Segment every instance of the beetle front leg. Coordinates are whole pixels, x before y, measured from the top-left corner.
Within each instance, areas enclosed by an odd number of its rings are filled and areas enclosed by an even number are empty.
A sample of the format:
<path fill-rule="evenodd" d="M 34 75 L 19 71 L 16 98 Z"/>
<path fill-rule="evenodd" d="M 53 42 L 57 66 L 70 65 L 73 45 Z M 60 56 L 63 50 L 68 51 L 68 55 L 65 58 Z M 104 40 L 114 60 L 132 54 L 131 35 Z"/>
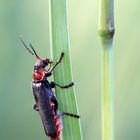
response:
<path fill-rule="evenodd" d="M 55 64 L 50 70 L 49 72 L 51 73 L 60 62 L 61 62 L 63 57 L 64 57 L 64 53 L 62 51 L 59 59 Z"/>
<path fill-rule="evenodd" d="M 74 83 L 72 81 L 70 84 L 62 86 L 54 82 L 51 82 L 50 85 L 51 88 L 55 88 L 57 86 L 61 88 L 68 88 L 74 86 Z"/>
<path fill-rule="evenodd" d="M 57 61 L 53 67 L 51 66 L 52 62 L 51 60 L 50 65 L 50 67 L 47 71 L 46 69 L 45 76 L 46 77 L 50 77 L 52 74 L 52 72 L 55 68 L 61 61 L 64 56 L 64 53 L 62 52 L 60 57 L 58 61 Z"/>
<path fill-rule="evenodd" d="M 36 102 L 33 106 L 33 109 L 37 111 L 39 111 L 39 107 L 38 109 Z"/>

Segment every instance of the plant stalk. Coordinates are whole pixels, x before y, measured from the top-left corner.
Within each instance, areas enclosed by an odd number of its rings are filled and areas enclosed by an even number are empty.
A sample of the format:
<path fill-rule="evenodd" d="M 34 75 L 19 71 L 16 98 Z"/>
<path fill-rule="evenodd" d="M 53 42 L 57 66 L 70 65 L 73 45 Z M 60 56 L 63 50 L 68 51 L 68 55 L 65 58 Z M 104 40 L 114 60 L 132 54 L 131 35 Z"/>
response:
<path fill-rule="evenodd" d="M 112 62 L 113 56 L 112 52 L 113 46 L 113 38 L 115 29 L 114 28 L 114 0 L 100 0 L 100 5 L 99 24 L 99 29 L 98 27 L 100 37 L 101 37 L 102 46 L 101 57 L 101 70 L 102 86 L 101 103 L 102 123 L 102 140 L 114 140 L 114 104 L 113 91 L 112 72 Z"/>
<path fill-rule="evenodd" d="M 56 62 L 60 56 L 61 52 L 64 52 L 64 58 L 63 58 L 61 63 L 54 69 L 53 73 L 55 82 L 61 85 L 66 85 L 72 82 L 73 81 L 72 76 L 71 66 L 70 55 L 70 50 L 68 30 L 67 15 L 67 0 L 50 0 L 50 22 L 51 20 L 50 26 L 51 32 L 50 30 L 51 38 L 51 48 L 53 60 L 53 62 Z M 74 90 L 74 86 L 67 89 L 62 89 L 56 86 L 55 90 L 59 103 L 59 108 L 61 112 L 68 112 L 76 114 L 79 114 L 76 99 L 76 95 Z M 80 120 L 78 120 L 74 118 L 66 116 L 62 116 L 63 128 L 62 139 L 65 140 L 82 140 L 82 135 L 81 131 Z"/>

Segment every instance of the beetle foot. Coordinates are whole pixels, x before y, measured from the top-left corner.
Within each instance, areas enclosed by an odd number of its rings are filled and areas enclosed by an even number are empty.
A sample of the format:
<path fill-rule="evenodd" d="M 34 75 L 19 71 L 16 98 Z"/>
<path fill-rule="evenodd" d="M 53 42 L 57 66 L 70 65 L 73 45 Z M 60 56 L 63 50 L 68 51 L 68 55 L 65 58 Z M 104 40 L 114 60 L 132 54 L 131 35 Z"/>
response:
<path fill-rule="evenodd" d="M 39 111 L 39 110 L 36 103 L 33 105 L 33 109 L 37 111 Z"/>

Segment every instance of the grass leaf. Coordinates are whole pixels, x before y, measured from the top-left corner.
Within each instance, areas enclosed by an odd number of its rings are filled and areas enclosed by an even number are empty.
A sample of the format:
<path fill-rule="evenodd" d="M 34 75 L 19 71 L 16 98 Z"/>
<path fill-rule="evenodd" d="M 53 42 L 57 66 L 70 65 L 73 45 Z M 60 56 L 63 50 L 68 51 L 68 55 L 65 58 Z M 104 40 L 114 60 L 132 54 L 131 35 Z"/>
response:
<path fill-rule="evenodd" d="M 51 43 L 52 50 L 53 62 L 56 62 L 60 56 L 61 52 L 64 52 L 64 58 L 60 64 L 55 69 L 53 73 L 55 82 L 61 85 L 66 85 L 72 82 L 73 81 L 72 76 L 71 66 L 70 57 L 70 51 L 69 46 L 70 48 L 69 41 L 68 31 L 67 14 L 67 1 L 65 0 L 50 0 L 50 14 L 51 20 L 50 18 L 51 24 Z M 60 111 L 68 112 L 78 114 L 78 111 L 76 99 L 76 95 L 74 89 L 74 87 L 70 87 L 69 89 L 61 89 L 56 87 L 55 91 L 57 95 L 59 102 L 59 107 Z M 63 134 L 62 139 L 65 140 L 82 140 L 82 137 L 80 124 L 80 120 L 78 120 L 74 118 L 66 116 L 62 116 L 63 124 Z"/>

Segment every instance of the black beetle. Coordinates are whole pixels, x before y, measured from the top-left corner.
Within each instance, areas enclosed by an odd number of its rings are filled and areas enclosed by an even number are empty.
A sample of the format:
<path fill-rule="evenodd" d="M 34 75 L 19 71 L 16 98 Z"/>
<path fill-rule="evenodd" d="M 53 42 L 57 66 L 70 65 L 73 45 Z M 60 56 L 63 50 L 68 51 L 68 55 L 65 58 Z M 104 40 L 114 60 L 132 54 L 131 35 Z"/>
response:
<path fill-rule="evenodd" d="M 35 50 L 31 44 L 29 44 L 30 48 L 27 46 L 21 36 L 21 41 L 26 49 L 38 60 L 35 64 L 34 67 L 33 77 L 32 84 L 32 88 L 35 100 L 35 104 L 33 106 L 34 109 L 39 112 L 39 113 L 41 117 L 46 135 L 50 137 L 51 139 L 52 140 L 59 140 L 61 139 L 62 129 L 62 125 L 61 116 L 63 115 L 67 115 L 76 118 L 80 118 L 80 116 L 75 114 L 64 112 L 60 112 L 58 108 L 58 102 L 56 96 L 52 90 L 53 87 L 54 89 L 56 85 L 57 86 L 61 88 L 68 88 L 74 85 L 73 82 L 67 85 L 63 86 L 60 85 L 54 82 L 49 82 L 47 79 L 47 77 L 51 76 L 54 69 L 61 61 L 64 56 L 64 53 L 62 52 L 60 57 L 58 61 L 56 62 L 54 66 L 51 66 L 52 62 L 49 58 L 40 58 L 37 54 Z M 47 70 L 44 68 L 48 66 L 48 65 L 50 66 Z M 30 49 L 31 47 L 31 51 Z"/>

